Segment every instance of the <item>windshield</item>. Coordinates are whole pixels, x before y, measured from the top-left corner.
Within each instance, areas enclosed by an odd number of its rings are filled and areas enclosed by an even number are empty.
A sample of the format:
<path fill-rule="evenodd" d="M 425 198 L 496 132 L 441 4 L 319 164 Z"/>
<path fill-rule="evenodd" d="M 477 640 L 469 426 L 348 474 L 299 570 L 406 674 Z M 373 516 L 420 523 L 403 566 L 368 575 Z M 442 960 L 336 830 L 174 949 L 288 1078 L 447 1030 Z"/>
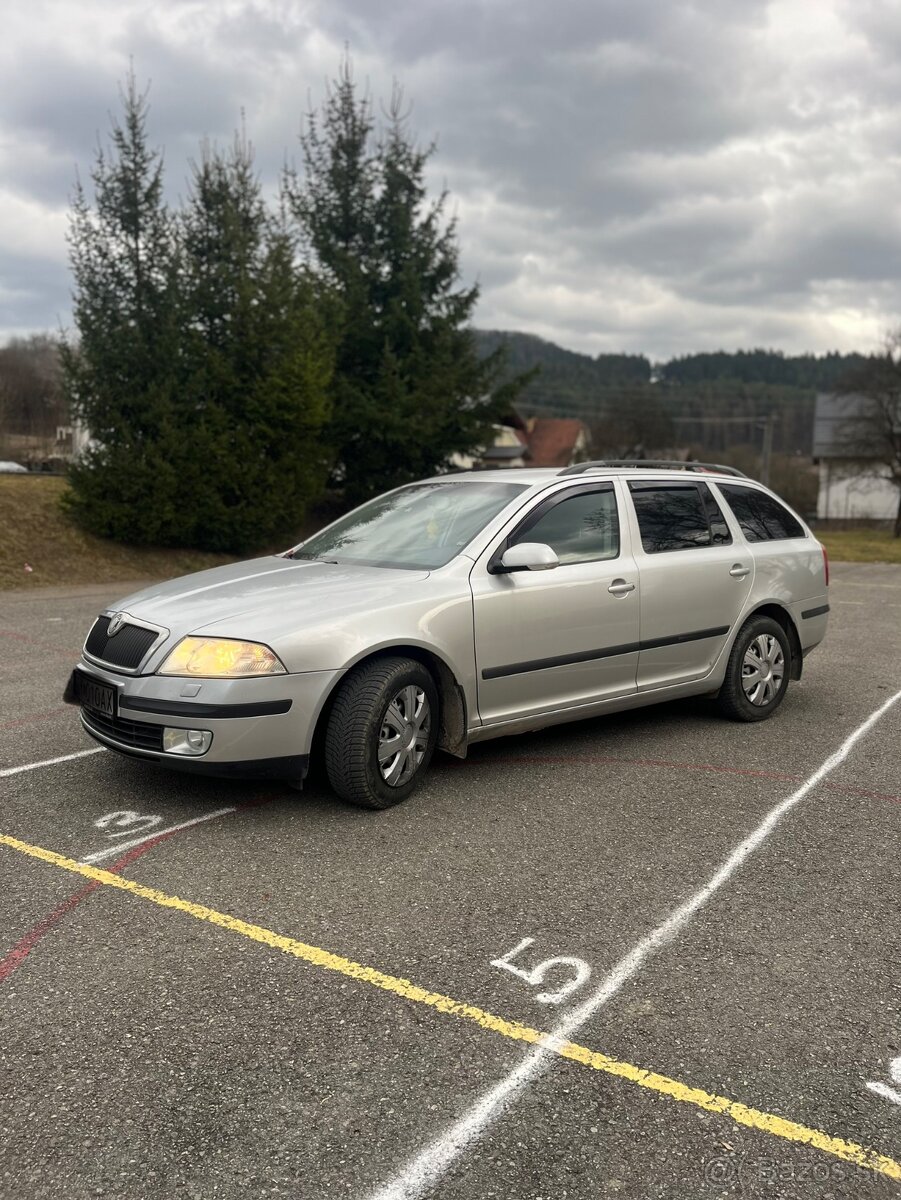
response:
<path fill-rule="evenodd" d="M 527 489 L 527 484 L 473 481 L 459 482 L 442 481 L 411 486 L 378 498 L 355 510 L 321 533 L 313 536 L 292 553 L 294 558 L 312 558 L 385 567 L 431 569 L 445 565 L 463 549 L 481 529 L 517 495 Z"/>

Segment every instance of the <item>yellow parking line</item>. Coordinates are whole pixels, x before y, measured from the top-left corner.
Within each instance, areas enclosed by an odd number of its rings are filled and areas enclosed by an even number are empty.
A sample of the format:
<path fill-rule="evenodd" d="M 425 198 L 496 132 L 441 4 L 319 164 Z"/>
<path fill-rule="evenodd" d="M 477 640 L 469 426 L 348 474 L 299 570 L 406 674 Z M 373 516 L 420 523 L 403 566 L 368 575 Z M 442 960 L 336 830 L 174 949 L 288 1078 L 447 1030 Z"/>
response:
<path fill-rule="evenodd" d="M 165 908 L 173 909 L 263 944 L 317 966 L 369 984 L 443 1013 L 471 1022 L 510 1039 L 533 1044 L 543 1043 L 550 1052 L 588 1067 L 630 1081 L 646 1089 L 710 1112 L 726 1115 L 739 1124 L 813 1148 L 901 1182 L 901 1163 L 866 1147 L 697 1088 L 571 1042 L 552 1039 L 543 1032 L 425 988 L 265 928 L 166 893 L 1 833 L 0 843 L 16 851 L 113 888 L 127 892 Z"/>

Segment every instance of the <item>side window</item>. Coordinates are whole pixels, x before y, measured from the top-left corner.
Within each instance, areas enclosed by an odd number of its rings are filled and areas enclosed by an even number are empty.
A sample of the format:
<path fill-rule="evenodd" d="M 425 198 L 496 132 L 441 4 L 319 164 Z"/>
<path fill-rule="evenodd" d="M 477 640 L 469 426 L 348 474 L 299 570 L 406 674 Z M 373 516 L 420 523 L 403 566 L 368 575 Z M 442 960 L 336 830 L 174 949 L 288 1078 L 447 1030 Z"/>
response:
<path fill-rule="evenodd" d="M 680 483 L 635 481 L 628 483 L 639 526 L 643 548 L 647 554 L 706 547 L 731 543 L 731 536 L 721 511 L 707 485 L 694 482 Z"/>
<path fill-rule="evenodd" d="M 724 545 L 731 544 L 732 537 L 722 511 L 708 486 L 702 482 L 698 484 L 706 511 L 712 537 L 713 545 Z"/>
<path fill-rule="evenodd" d="M 747 540 L 753 542 L 801 537 L 806 536 L 803 528 L 793 515 L 781 504 L 768 494 L 749 488 L 734 485 L 717 484 L 732 510 Z"/>
<path fill-rule="evenodd" d="M 617 558 L 620 549 L 619 526 L 616 498 L 612 486 L 601 489 L 577 492 L 541 510 L 521 526 L 510 539 L 510 545 L 526 542 L 537 542 L 549 545 L 556 553 L 561 564 L 569 564 Z"/>

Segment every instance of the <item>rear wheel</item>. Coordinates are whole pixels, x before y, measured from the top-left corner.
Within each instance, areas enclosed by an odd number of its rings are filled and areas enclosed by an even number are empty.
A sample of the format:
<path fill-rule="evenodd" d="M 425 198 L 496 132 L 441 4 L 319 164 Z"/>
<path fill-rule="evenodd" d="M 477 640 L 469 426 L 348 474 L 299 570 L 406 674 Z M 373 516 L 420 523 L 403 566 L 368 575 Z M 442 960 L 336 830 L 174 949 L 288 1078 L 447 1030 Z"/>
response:
<path fill-rule="evenodd" d="M 401 802 L 412 793 L 427 768 L 435 748 L 438 724 L 438 698 L 433 678 L 421 664 L 412 659 L 393 657 L 378 659 L 351 671 L 343 682 L 329 716 L 324 745 L 326 769 L 331 786 L 341 798 L 362 807 L 384 809 Z"/>
<path fill-rule="evenodd" d="M 732 648 L 726 673 L 718 698 L 721 711 L 732 719 L 751 722 L 765 719 L 771 715 L 783 700 L 788 684 L 791 666 L 791 649 L 788 637 L 779 623 L 763 615 L 750 618 L 741 629 Z"/>

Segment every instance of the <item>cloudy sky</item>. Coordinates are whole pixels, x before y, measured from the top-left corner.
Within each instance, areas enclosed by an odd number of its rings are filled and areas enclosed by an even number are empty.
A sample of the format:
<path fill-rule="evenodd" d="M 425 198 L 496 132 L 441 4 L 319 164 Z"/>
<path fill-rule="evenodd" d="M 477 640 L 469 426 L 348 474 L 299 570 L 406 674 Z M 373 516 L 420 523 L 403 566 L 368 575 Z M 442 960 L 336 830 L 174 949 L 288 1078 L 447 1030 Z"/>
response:
<path fill-rule="evenodd" d="M 307 101 L 317 102 L 348 44 L 357 78 L 378 98 L 398 79 L 414 104 L 413 119 L 422 139 L 438 138 L 431 166 L 434 186 L 448 185 L 458 217 L 464 275 L 481 283 L 479 327 L 527 330 L 583 352 L 640 351 L 659 359 L 694 350 L 764 345 L 789 351 L 872 348 L 901 315 L 901 6 L 894 0 L 573 0 L 264 0 L 30 0 L 4 6 L 0 59 L 0 336 L 65 326 L 70 314 L 65 238 L 67 206 L 76 168 L 86 173 L 98 138 L 105 135 L 131 57 L 139 82 L 151 81 L 151 137 L 165 149 L 169 190 L 184 193 L 187 165 L 202 137 L 228 140 L 244 112 L 264 181 L 274 183 L 286 154 L 297 157 L 296 136 Z"/>

